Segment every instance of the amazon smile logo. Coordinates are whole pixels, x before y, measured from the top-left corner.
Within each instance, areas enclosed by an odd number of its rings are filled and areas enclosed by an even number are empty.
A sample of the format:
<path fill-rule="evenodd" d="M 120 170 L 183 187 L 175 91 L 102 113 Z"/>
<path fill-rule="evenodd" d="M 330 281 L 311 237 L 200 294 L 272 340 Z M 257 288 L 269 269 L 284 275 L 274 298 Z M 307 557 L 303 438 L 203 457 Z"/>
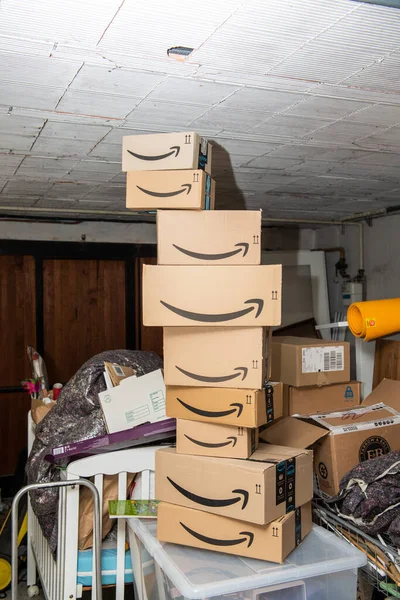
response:
<path fill-rule="evenodd" d="M 241 376 L 242 381 L 247 377 L 248 371 L 248 367 L 238 367 L 233 369 L 237 373 L 233 373 L 228 375 L 210 377 L 212 376 L 204 376 L 187 371 L 176 365 L 174 367 L 184 375 L 194 380 L 206 383 L 220 383 L 229 381 L 237 378 Z"/>
<path fill-rule="evenodd" d="M 242 531 L 238 534 L 243 537 L 231 539 L 221 539 L 209 537 L 197 532 L 190 528 L 186 525 L 180 521 L 180 524 L 190 535 L 199 540 L 210 545 L 222 547 L 235 546 L 247 542 L 247 547 L 251 546 L 254 540 L 254 533 L 247 531 Z"/>
<path fill-rule="evenodd" d="M 231 445 L 233 449 L 236 445 L 237 441 L 237 437 L 233 436 L 230 436 L 226 438 L 227 441 L 219 443 L 210 443 L 202 442 L 193 438 L 192 438 L 186 434 L 184 434 L 184 438 L 185 437 L 190 441 L 195 444 L 202 447 L 209 448 L 220 448 L 225 447 Z"/>
<path fill-rule="evenodd" d="M 180 150 L 180 146 L 174 146 L 170 147 L 170 152 L 160 155 L 153 155 L 151 156 L 138 154 L 133 152 L 133 151 L 128 150 L 128 153 L 132 156 L 140 160 L 149 161 L 157 161 L 162 160 L 174 155 L 175 153 L 175 159 L 179 154 Z"/>
<path fill-rule="evenodd" d="M 188 184 L 182 184 L 181 187 L 182 189 L 177 190 L 170 192 L 157 192 L 150 190 L 148 190 L 139 186 L 136 186 L 137 188 L 138 189 L 144 193 L 153 197 L 166 198 L 173 197 L 181 194 L 185 192 L 186 190 L 187 196 L 190 192 L 192 187 L 192 185 L 187 183 Z"/>
<path fill-rule="evenodd" d="M 166 478 L 172 486 L 182 495 L 188 499 L 203 506 L 214 507 L 226 507 L 234 505 L 242 501 L 242 505 L 241 509 L 244 510 L 247 505 L 249 497 L 249 492 L 243 489 L 236 489 L 232 490 L 232 494 L 239 494 L 231 498 L 223 499 L 216 499 L 203 497 L 195 494 L 184 488 L 175 482 L 169 477 Z"/>
<path fill-rule="evenodd" d="M 209 418 L 218 418 L 227 416 L 232 415 L 237 411 L 237 419 L 242 414 L 243 408 L 243 404 L 239 403 L 231 403 L 230 406 L 234 408 L 223 411 L 208 411 L 196 408 L 191 406 L 178 398 L 177 397 L 178 402 L 185 408 L 189 411 L 197 415 Z"/>
<path fill-rule="evenodd" d="M 166 308 L 179 316 L 193 321 L 214 323 L 219 322 L 231 321 L 242 317 L 255 311 L 254 317 L 258 318 L 262 311 L 264 306 L 264 300 L 257 298 L 253 299 L 249 299 L 243 303 L 251 306 L 234 312 L 217 314 L 197 313 L 178 308 L 160 300 L 160 303 Z"/>
<path fill-rule="evenodd" d="M 173 243 L 173 247 L 182 253 L 192 258 L 202 260 L 207 260 L 211 261 L 216 260 L 223 260 L 231 257 L 243 252 L 243 257 L 245 257 L 248 252 L 249 244 L 244 242 L 235 244 L 236 250 L 229 251 L 225 253 L 212 254 L 200 253 L 194 252 L 178 246 Z"/>

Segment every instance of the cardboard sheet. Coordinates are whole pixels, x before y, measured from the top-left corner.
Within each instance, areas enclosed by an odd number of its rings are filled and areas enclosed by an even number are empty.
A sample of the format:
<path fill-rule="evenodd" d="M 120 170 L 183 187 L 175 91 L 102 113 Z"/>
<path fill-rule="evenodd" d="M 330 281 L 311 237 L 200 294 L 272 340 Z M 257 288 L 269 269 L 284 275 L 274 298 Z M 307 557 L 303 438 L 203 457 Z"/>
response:
<path fill-rule="evenodd" d="M 127 173 L 126 207 L 135 210 L 178 209 L 190 209 L 189 211 L 201 212 L 201 210 L 209 211 L 215 207 L 215 182 L 206 172 L 199 170 L 192 171 L 186 170 L 177 171 L 131 171 Z"/>
<path fill-rule="evenodd" d="M 217 458 L 179 454 L 172 447 L 156 451 L 156 467 L 155 471 L 156 489 L 156 499 L 173 504 L 264 525 L 280 517 L 311 500 L 313 491 L 312 451 L 285 447 L 262 444 L 247 460 L 228 458 Z"/>
<path fill-rule="evenodd" d="M 122 171 L 141 171 L 195 169 L 201 169 L 210 174 L 212 159 L 212 145 L 204 138 L 194 132 L 181 132 L 177 133 L 169 133 L 127 136 L 123 137 L 122 166 Z"/>
<path fill-rule="evenodd" d="M 224 387 L 261 389 L 264 384 L 266 373 L 265 363 L 266 349 L 268 337 L 263 327 L 251 327 L 247 328 L 235 327 L 165 327 L 164 332 L 164 378 L 167 385 L 206 387 Z"/>
<path fill-rule="evenodd" d="M 220 327 L 235 326 L 246 327 L 279 325 L 281 321 L 281 303 L 282 269 L 281 265 L 241 266 L 163 266 L 143 265 L 143 323 L 147 326 L 200 326 L 205 327 L 216 326 Z"/>
<path fill-rule="evenodd" d="M 169 542 L 268 561 L 282 563 L 285 559 L 301 542 L 312 529 L 312 518 L 311 503 L 307 503 L 293 512 L 264 526 L 257 525 L 174 505 L 161 502 L 158 508 L 157 536 L 160 541 Z"/>
<path fill-rule="evenodd" d="M 288 416 L 296 414 L 309 414 L 319 412 L 326 412 L 338 409 L 339 410 L 352 408 L 360 405 L 361 389 L 361 384 L 352 380 L 350 383 L 334 384 L 323 386 L 312 386 L 296 388 L 292 386 L 284 385 L 284 416 Z"/>
<path fill-rule="evenodd" d="M 240 211 L 230 210 L 208 211 L 168 211 L 157 212 L 157 243 L 158 265 L 259 265 L 261 261 L 261 211 L 244 210 Z"/>
<path fill-rule="evenodd" d="M 168 416 L 183 419 L 199 421 L 210 423 L 233 425 L 244 427 L 258 427 L 282 416 L 282 397 L 267 390 L 235 389 L 231 388 L 210 388 L 175 386 L 167 386 L 167 406 L 166 411 Z"/>
<path fill-rule="evenodd" d="M 106 390 L 99 394 L 100 405 L 102 409 L 108 433 L 114 433 L 128 429 L 147 422 L 156 422 L 166 419 L 165 386 L 161 370 L 156 370 L 140 377 L 133 376 L 123 380 L 120 385 L 110 390 Z"/>
<path fill-rule="evenodd" d="M 272 379 L 295 387 L 312 386 L 321 386 L 336 383 L 348 383 L 350 379 L 350 344 L 346 342 L 334 342 L 309 338 L 285 336 L 272 338 L 272 355 L 271 359 Z"/>
<path fill-rule="evenodd" d="M 247 428 L 230 425 L 223 425 L 178 419 L 177 425 L 176 451 L 180 454 L 190 454 L 206 456 L 232 458 L 249 458 L 255 451 L 258 447 L 258 428 Z"/>

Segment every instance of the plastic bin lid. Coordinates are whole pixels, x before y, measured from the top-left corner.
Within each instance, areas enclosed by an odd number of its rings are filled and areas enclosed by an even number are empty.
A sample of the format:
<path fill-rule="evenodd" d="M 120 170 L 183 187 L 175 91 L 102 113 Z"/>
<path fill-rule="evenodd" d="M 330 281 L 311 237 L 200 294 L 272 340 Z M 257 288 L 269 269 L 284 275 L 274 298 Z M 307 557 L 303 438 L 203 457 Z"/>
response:
<path fill-rule="evenodd" d="M 366 555 L 321 527 L 314 525 L 312 531 L 297 549 L 292 552 L 282 565 L 266 561 L 252 559 L 188 547 L 175 544 L 158 542 L 156 538 L 156 520 L 128 519 L 128 525 L 141 541 L 149 553 L 168 577 L 183 597 L 193 600 L 197 600 L 265 587 L 360 568 L 367 563 Z"/>

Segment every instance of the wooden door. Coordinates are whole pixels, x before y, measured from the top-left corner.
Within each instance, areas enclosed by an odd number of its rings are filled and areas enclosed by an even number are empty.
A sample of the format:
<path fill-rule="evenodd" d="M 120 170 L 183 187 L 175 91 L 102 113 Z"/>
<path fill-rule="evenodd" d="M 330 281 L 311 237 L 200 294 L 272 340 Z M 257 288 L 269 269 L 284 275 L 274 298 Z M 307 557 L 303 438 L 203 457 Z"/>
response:
<path fill-rule="evenodd" d="M 126 348 L 125 277 L 125 262 L 121 260 L 92 260 L 50 259 L 44 261 L 43 268 L 44 347 L 44 356 L 51 383 L 59 382 L 64 383 L 89 359 L 96 354 L 108 350 Z"/>
<path fill-rule="evenodd" d="M 382 339 L 377 339 L 376 344 L 374 366 L 373 389 L 385 378 L 396 380 L 400 380 L 400 342 Z"/>
<path fill-rule="evenodd" d="M 154 351 L 161 357 L 163 357 L 163 331 L 162 327 L 149 327 L 143 325 L 142 312 L 137 311 L 136 313 L 138 337 L 137 345 L 141 350 L 148 351 Z M 157 264 L 157 260 L 154 256 L 153 258 L 142 258 L 138 259 L 138 267 L 136 270 L 137 276 L 136 291 L 136 304 L 142 306 L 141 301 L 142 285 L 143 265 L 148 264 Z"/>
<path fill-rule="evenodd" d="M 30 398 L 28 393 L 20 391 L 21 380 L 31 377 L 31 368 L 27 354 L 27 345 L 36 346 L 35 316 L 36 311 L 35 294 L 35 263 L 32 256 L 0 255 L 0 327 L 1 337 L 0 386 L 2 393 L 0 393 L 1 410 L 0 417 L 0 476 L 8 475 L 14 473 L 20 451 L 26 446 L 27 432 L 27 415 L 30 408 Z"/>

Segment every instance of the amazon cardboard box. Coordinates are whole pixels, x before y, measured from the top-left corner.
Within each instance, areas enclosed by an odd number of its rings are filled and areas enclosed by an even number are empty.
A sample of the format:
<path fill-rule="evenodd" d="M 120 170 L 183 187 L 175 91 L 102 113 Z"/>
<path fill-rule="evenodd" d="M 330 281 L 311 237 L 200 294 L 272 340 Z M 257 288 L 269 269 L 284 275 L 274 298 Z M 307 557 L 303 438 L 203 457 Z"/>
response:
<path fill-rule="evenodd" d="M 258 447 L 258 428 L 247 428 L 230 425 L 223 425 L 212 423 L 208 423 L 177 419 L 176 446 L 176 452 L 182 454 L 191 454 L 216 457 L 237 458 L 249 458 L 255 451 Z"/>
<path fill-rule="evenodd" d="M 288 416 L 298 414 L 302 415 L 320 412 L 327 412 L 335 410 L 346 409 L 352 408 L 360 405 L 361 391 L 361 383 L 352 380 L 350 383 L 338 384 L 334 384 L 326 386 L 316 386 L 300 387 L 300 388 L 284 385 L 284 416 Z"/>
<path fill-rule="evenodd" d="M 313 485 L 312 451 L 287 447 L 262 444 L 260 448 L 253 453 L 249 459 L 217 458 L 194 455 L 178 454 L 174 448 L 166 448 L 156 451 L 155 472 L 156 499 L 162 501 L 253 523 L 264 525 L 294 510 L 312 499 Z"/>
<path fill-rule="evenodd" d="M 192 209 L 188 212 L 198 212 L 202 209 L 208 211 L 215 208 L 215 183 L 208 174 L 200 170 L 191 171 L 186 170 L 178 171 L 131 171 L 127 173 L 126 207 L 131 209 L 140 210 L 173 209 Z M 170 225 L 175 231 L 176 224 Z M 177 210 L 173 215 L 180 214 Z"/>
<path fill-rule="evenodd" d="M 158 211 L 157 216 L 157 243 L 158 265 L 259 265 L 261 261 L 261 211 L 252 211 L 248 210 L 236 211 Z M 178 209 L 181 198 L 177 199 Z"/>
<path fill-rule="evenodd" d="M 188 420 L 253 428 L 269 423 L 282 416 L 283 408 L 283 400 L 279 392 L 276 397 L 274 393 L 274 386 L 271 385 L 262 390 L 246 389 L 220 388 L 174 386 L 166 386 L 166 410 L 169 417 Z"/>
<path fill-rule="evenodd" d="M 348 383 L 350 379 L 350 344 L 346 342 L 337 342 L 289 336 L 273 337 L 272 342 L 271 371 L 272 379 L 295 387 L 312 386 L 319 386 L 337 383 Z"/>
<path fill-rule="evenodd" d="M 295 549 L 312 529 L 312 516 L 311 503 L 306 504 L 292 512 L 264 526 L 252 524 L 221 516 L 207 513 L 166 503 L 161 503 L 158 507 L 157 536 L 160 541 L 168 542 L 263 560 L 280 563 Z"/>
<path fill-rule="evenodd" d="M 163 266 L 143 265 L 143 322 L 145 326 L 216 326 L 220 327 L 233 326 L 247 327 L 280 325 L 281 319 L 281 303 L 282 269 L 281 265 L 241 266 Z"/>
<path fill-rule="evenodd" d="M 266 378 L 266 349 L 269 344 L 270 337 L 265 328 L 259 327 L 165 327 L 164 332 L 164 377 L 166 385 L 189 386 L 204 386 L 261 389 Z"/>
<path fill-rule="evenodd" d="M 172 133 L 126 136 L 123 138 L 122 165 L 122 171 L 143 171 L 200 169 L 211 175 L 212 147 L 205 138 L 194 132 L 183 132 L 179 133 Z"/>
<path fill-rule="evenodd" d="M 371 459 L 376 458 L 393 450 L 400 450 L 400 414 L 381 403 L 370 406 L 360 406 L 349 410 L 295 417 L 284 418 L 260 434 L 260 441 L 265 441 L 272 444 L 280 443 L 286 445 L 294 443 L 301 447 L 314 449 L 314 470 L 318 481 L 319 495 L 332 496 L 338 494 L 341 478 L 359 463 Z"/>

